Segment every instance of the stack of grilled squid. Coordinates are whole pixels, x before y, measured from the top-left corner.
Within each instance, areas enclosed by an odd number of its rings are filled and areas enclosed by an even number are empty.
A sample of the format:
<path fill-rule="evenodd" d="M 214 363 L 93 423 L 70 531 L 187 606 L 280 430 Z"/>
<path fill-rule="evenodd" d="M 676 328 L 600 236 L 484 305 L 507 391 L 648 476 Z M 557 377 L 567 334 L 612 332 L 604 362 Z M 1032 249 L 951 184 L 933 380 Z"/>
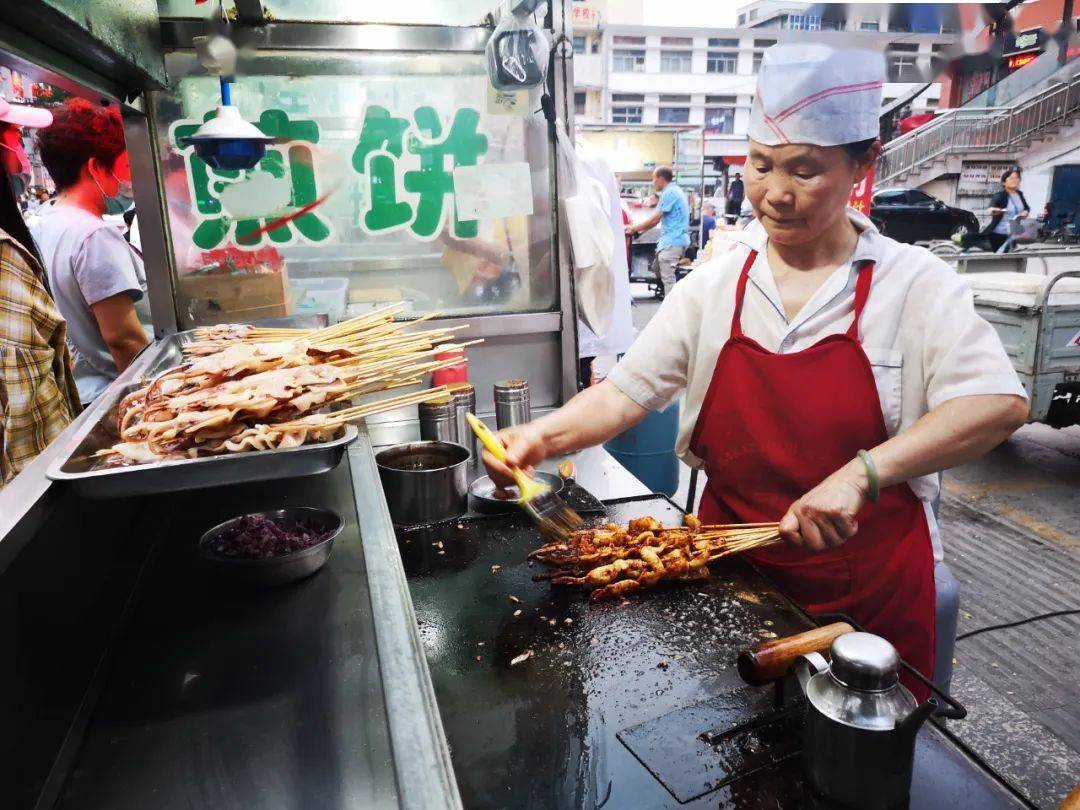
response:
<path fill-rule="evenodd" d="M 446 395 L 442 387 L 393 396 L 371 396 L 421 383 L 426 374 L 463 362 L 460 357 L 439 361 L 434 355 L 461 349 L 479 341 L 453 343 L 452 335 L 459 327 L 416 330 L 392 319 L 401 307 L 396 305 L 321 330 L 264 329 L 243 325 L 226 325 L 197 330 L 194 341 L 184 346 L 186 362 L 155 377 L 122 399 L 117 410 L 118 443 L 98 453 L 109 465 L 139 464 L 161 459 L 287 448 L 336 438 L 346 423 L 370 415 Z"/>

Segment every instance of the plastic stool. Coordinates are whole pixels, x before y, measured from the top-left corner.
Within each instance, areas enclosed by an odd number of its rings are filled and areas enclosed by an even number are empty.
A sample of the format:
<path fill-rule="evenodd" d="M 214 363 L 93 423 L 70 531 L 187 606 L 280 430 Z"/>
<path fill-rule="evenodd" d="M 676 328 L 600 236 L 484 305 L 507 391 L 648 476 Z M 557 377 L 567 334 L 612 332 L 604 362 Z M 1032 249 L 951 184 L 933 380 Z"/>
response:
<path fill-rule="evenodd" d="M 934 573 L 936 593 L 936 633 L 935 666 L 932 682 L 942 691 L 948 693 L 953 672 L 953 662 L 959 615 L 960 595 L 959 585 L 947 564 L 942 561 L 935 564 Z"/>

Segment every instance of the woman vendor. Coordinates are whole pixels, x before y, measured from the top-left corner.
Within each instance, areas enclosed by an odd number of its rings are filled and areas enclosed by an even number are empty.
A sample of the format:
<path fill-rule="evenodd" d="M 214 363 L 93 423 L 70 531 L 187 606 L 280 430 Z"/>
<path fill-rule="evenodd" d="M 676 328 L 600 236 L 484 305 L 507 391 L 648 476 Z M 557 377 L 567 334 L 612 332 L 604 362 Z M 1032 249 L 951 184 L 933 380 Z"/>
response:
<path fill-rule="evenodd" d="M 702 467 L 708 479 L 699 514 L 704 523 L 779 521 L 785 543 L 750 554 L 753 562 L 810 612 L 842 612 L 891 641 L 906 660 L 933 677 L 935 602 L 933 567 L 941 552 L 932 505 L 939 491 L 938 471 L 975 459 L 1005 439 L 1027 419 L 1026 395 L 993 329 L 976 314 L 968 286 L 949 266 L 922 248 L 901 244 L 880 234 L 868 219 L 846 206 L 852 187 L 863 179 L 881 152 L 877 137 L 885 65 L 881 54 L 803 44 L 774 46 L 764 53 L 751 115 L 745 185 L 756 219 L 734 237 L 739 245 L 701 266 L 677 286 L 609 377 L 547 416 L 501 433 L 512 462 L 527 468 L 548 457 L 606 441 L 684 394 L 677 451 L 687 462 Z M 488 454 L 484 461 L 499 481 L 508 471 Z"/>

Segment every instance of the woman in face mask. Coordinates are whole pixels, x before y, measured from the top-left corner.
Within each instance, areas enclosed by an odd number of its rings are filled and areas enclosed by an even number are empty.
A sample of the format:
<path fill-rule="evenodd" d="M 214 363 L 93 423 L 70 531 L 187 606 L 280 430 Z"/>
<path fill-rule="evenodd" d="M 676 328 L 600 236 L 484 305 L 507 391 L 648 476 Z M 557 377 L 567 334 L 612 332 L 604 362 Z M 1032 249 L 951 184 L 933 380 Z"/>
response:
<path fill-rule="evenodd" d="M 43 162 L 57 187 L 57 200 L 32 231 L 40 250 L 56 301 L 69 325 L 68 340 L 73 349 L 75 374 L 83 405 L 91 401 L 126 368 L 148 341 L 134 306 L 145 295 L 145 275 L 140 255 L 126 242 L 119 228 L 103 219 L 108 214 L 121 214 L 131 205 L 130 168 L 121 119 L 116 108 L 97 105 L 76 98 L 55 111 L 53 124 L 39 134 L 38 143 Z"/>

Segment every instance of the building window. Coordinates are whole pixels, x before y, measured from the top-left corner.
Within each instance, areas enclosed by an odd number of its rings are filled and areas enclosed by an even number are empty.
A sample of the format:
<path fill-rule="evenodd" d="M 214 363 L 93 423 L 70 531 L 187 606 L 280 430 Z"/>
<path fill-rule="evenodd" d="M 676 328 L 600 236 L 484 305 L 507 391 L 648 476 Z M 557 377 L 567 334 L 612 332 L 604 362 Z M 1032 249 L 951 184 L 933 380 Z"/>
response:
<path fill-rule="evenodd" d="M 659 100 L 658 122 L 662 124 L 684 124 L 689 122 L 690 102 L 690 96 L 670 95 L 660 95 Z"/>
<path fill-rule="evenodd" d="M 879 21 L 867 21 L 865 20 L 860 22 L 860 30 L 865 31 L 879 31 Z"/>
<path fill-rule="evenodd" d="M 754 44 L 755 50 L 753 54 L 753 73 L 757 74 L 760 70 L 763 57 L 763 49 L 766 49 L 776 44 L 776 40 L 759 40 L 755 39 Z"/>
<path fill-rule="evenodd" d="M 644 46 L 646 43 L 644 36 L 635 36 L 617 35 L 613 37 L 613 45 L 631 45 Z"/>
<path fill-rule="evenodd" d="M 709 48 L 706 65 L 707 72 L 714 73 L 737 73 L 739 39 L 729 38 L 709 38 L 708 43 Z"/>
<path fill-rule="evenodd" d="M 665 36 L 661 38 L 661 47 L 666 48 L 671 47 L 692 48 L 693 44 L 693 39 L 690 37 L 673 37 Z"/>
<path fill-rule="evenodd" d="M 721 52 L 708 52 L 706 67 L 708 73 L 726 73 L 733 74 L 737 72 L 737 54 Z"/>
<path fill-rule="evenodd" d="M 586 51 L 586 36 L 573 36 L 573 49 L 575 54 L 584 54 Z"/>
<path fill-rule="evenodd" d="M 723 134 L 733 134 L 736 98 L 731 96 L 706 96 L 706 100 L 704 127 L 707 132 Z"/>
<path fill-rule="evenodd" d="M 798 30 L 817 31 L 821 30 L 821 19 L 819 15 L 796 14 L 784 15 L 781 19 L 781 27 L 791 30 Z"/>
<path fill-rule="evenodd" d="M 912 55 L 895 54 L 889 56 L 889 81 L 896 82 L 913 82 L 919 80 L 919 73 L 916 63 L 916 57 Z"/>
<path fill-rule="evenodd" d="M 756 20 L 758 15 L 758 9 L 752 9 L 749 11 L 748 18 L 751 22 L 752 21 Z"/>
<path fill-rule="evenodd" d="M 737 18 L 737 25 L 740 27 L 744 26 L 746 22 L 746 14 L 739 14 Z"/>
<path fill-rule="evenodd" d="M 643 116 L 644 96 L 631 94 L 613 94 L 612 103 L 611 122 L 619 124 L 638 124 L 642 123 Z"/>
<path fill-rule="evenodd" d="M 644 72 L 645 66 L 645 50 L 617 49 L 613 51 L 613 71 L 618 72 Z"/>
<path fill-rule="evenodd" d="M 668 73 L 689 73 L 691 70 L 691 51 L 669 51 L 665 50 L 661 52 L 661 72 Z"/>
<path fill-rule="evenodd" d="M 586 110 L 586 92 L 574 92 L 574 109 L 575 115 L 584 115 Z"/>

